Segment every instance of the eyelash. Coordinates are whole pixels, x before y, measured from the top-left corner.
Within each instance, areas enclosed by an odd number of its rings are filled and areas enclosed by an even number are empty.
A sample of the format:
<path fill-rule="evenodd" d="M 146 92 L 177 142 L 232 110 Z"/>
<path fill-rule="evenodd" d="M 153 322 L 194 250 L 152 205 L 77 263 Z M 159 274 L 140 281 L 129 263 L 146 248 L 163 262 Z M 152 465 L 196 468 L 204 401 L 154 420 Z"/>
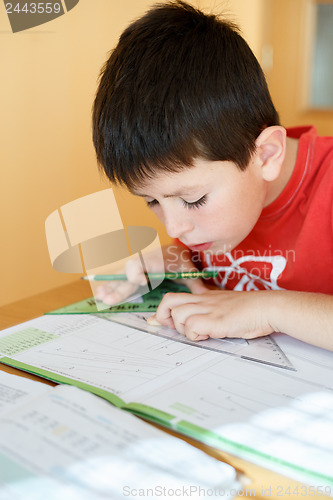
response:
<path fill-rule="evenodd" d="M 207 195 L 204 195 L 198 200 L 194 202 L 187 202 L 184 200 L 182 200 L 183 206 L 189 209 L 199 208 L 205 204 L 207 200 Z M 153 200 L 148 202 L 146 202 L 149 208 L 151 208 L 157 204 L 158 203 L 157 200 Z"/>

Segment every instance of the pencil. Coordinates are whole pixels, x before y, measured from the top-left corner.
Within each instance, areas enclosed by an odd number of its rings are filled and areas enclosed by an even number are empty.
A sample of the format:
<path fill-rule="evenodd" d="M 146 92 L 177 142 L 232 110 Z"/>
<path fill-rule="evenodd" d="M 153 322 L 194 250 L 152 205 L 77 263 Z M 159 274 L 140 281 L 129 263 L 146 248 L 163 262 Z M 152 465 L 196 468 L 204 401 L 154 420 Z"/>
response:
<path fill-rule="evenodd" d="M 204 271 L 182 272 L 178 272 L 174 273 L 170 272 L 162 273 L 145 273 L 145 275 L 149 280 L 158 279 L 182 279 L 205 278 L 210 278 L 218 276 L 218 270 L 213 271 Z M 93 281 L 124 281 L 128 279 L 126 274 L 115 274 L 113 275 L 90 275 L 84 276 L 80 279 L 86 280 Z"/>

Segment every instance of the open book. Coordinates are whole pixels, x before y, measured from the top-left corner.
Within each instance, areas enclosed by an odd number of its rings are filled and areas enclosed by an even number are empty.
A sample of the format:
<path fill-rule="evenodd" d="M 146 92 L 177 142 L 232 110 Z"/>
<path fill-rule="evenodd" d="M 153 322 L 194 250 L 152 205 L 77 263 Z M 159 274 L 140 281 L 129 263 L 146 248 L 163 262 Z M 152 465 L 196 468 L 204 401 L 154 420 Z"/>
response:
<path fill-rule="evenodd" d="M 242 488 L 236 479 L 236 471 L 230 466 L 220 462 L 188 444 L 151 426 L 132 415 L 121 411 L 95 396 L 77 388 L 68 386 L 52 387 L 0 371 L 0 499 L 5 500 L 101 500 L 106 498 L 114 500 L 127 498 L 168 496 L 187 496 L 190 491 L 193 498 L 197 492 L 219 491 L 223 497 L 231 498 Z"/>
<path fill-rule="evenodd" d="M 0 332 L 0 346 L 1 362 L 61 383 L 73 385 L 98 395 L 120 408 L 128 410 L 208 444 L 318 488 L 326 488 L 325 493 L 333 493 L 333 353 L 314 347 L 280 334 L 275 334 L 274 339 L 291 364 L 292 369 L 246 359 L 241 356 L 201 346 L 201 342 L 191 345 L 173 340 L 158 329 L 147 331 L 120 323 L 133 322 L 134 315 L 127 313 L 123 315 L 46 315 Z M 139 315 L 135 320 L 144 322 L 145 318 Z"/>

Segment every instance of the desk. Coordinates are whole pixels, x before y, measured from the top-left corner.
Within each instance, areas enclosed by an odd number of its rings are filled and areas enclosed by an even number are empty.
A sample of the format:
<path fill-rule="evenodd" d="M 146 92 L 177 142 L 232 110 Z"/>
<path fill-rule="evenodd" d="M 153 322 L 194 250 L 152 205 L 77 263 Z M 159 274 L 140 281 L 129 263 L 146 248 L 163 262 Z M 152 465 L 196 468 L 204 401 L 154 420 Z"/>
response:
<path fill-rule="evenodd" d="M 181 438 L 216 458 L 232 465 L 250 481 L 244 479 L 243 484 L 244 495 L 235 498 L 253 497 L 274 500 L 278 500 L 282 497 L 297 498 L 303 497 L 300 483 L 230 455 L 197 442 L 191 439 L 170 431 L 166 431 Z M 24 300 L 0 307 L 0 330 L 42 315 L 46 312 L 91 297 L 92 293 L 89 283 L 81 280 L 34 296 Z M 55 385 L 54 383 L 25 372 L 0 364 L 0 369 L 18 375 L 43 382 L 50 385 Z M 314 498 L 324 497 L 319 495 L 310 496 Z M 290 494 L 283 492 L 290 488 Z"/>

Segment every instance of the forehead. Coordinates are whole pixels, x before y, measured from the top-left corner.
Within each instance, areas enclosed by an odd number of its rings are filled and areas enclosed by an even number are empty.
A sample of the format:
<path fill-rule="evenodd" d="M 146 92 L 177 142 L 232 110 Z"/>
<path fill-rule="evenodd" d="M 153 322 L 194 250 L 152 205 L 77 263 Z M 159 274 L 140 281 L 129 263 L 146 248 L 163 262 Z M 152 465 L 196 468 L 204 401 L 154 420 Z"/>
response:
<path fill-rule="evenodd" d="M 217 181 L 217 178 L 221 172 L 221 164 L 226 162 L 221 162 L 202 160 L 195 160 L 193 166 L 189 167 L 184 167 L 180 172 L 157 172 L 153 177 L 132 190 L 133 194 L 140 196 L 150 196 L 157 193 L 166 198 L 168 197 L 190 195 L 203 189 L 207 186 Z"/>

